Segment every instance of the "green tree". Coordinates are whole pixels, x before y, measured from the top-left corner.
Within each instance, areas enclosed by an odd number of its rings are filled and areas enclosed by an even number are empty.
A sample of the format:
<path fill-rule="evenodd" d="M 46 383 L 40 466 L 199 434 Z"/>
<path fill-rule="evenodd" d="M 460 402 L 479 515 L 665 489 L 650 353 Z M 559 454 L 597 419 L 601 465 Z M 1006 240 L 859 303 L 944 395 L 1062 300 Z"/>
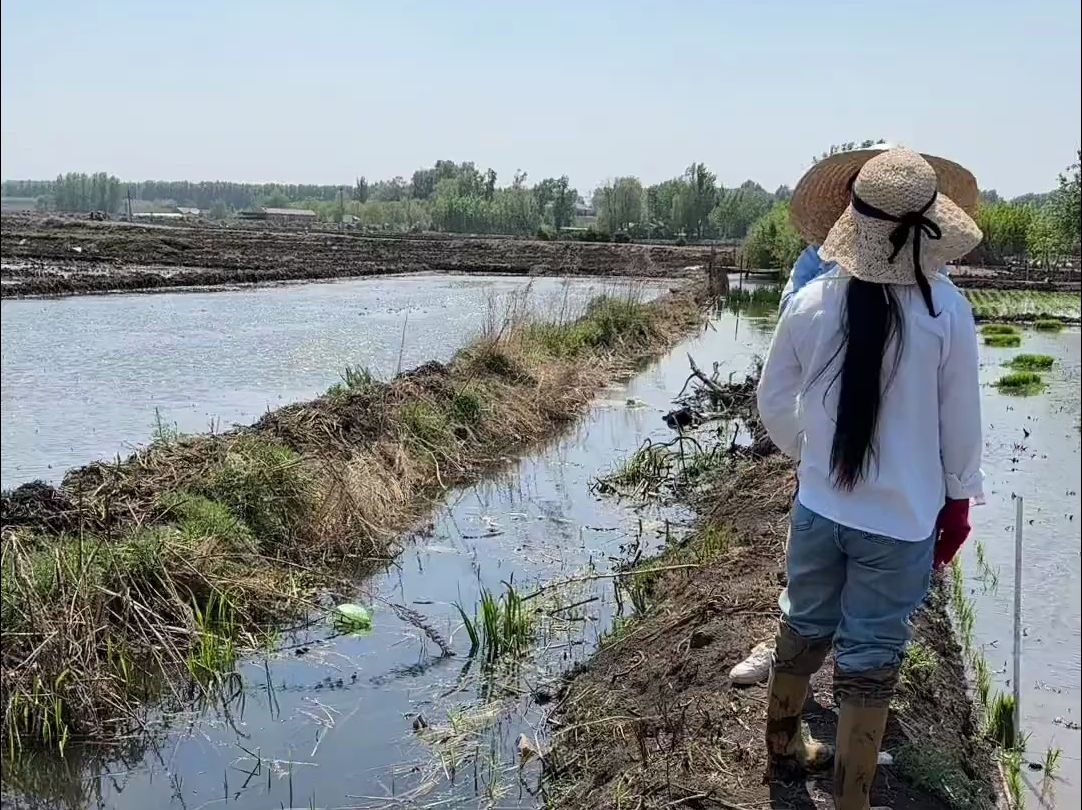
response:
<path fill-rule="evenodd" d="M 1028 245 L 1028 233 L 1035 216 L 1037 209 L 1030 205 L 1021 205 L 1005 202 L 982 204 L 977 209 L 975 220 L 984 234 L 983 247 L 996 261 L 1002 261 L 1007 258 L 1025 255 Z"/>
<path fill-rule="evenodd" d="M 753 181 L 747 180 L 738 189 L 725 189 L 720 192 L 718 203 L 710 214 L 711 227 L 716 235 L 726 238 L 741 238 L 747 235 L 750 227 L 754 222 L 765 215 L 775 204 L 774 196 Z"/>
<path fill-rule="evenodd" d="M 1027 234 L 1027 245 L 1029 256 L 1046 269 L 1058 267 L 1070 248 L 1069 237 L 1065 231 L 1058 212 L 1052 207 L 1040 210 L 1032 219 Z"/>
<path fill-rule="evenodd" d="M 1077 160 L 1067 168 L 1065 173 L 1059 175 L 1059 186 L 1052 204 L 1056 223 L 1063 237 L 1064 242 L 1070 251 L 1079 247 L 1082 227 L 1082 178 L 1080 178 L 1080 165 L 1082 165 L 1082 148 L 1077 153 Z"/>
<path fill-rule="evenodd" d="M 369 195 L 369 185 L 365 176 L 359 176 L 356 180 L 352 196 L 354 201 L 361 203 L 367 202 Z"/>
<path fill-rule="evenodd" d="M 551 220 L 554 228 L 558 231 L 574 222 L 576 207 L 579 195 L 576 189 L 571 187 L 567 175 L 562 175 L 556 182 L 551 207 Z"/>
<path fill-rule="evenodd" d="M 870 148 L 874 146 L 886 143 L 885 139 L 865 139 L 859 142 L 850 142 L 839 144 L 832 144 L 828 150 L 813 158 L 813 162 L 818 162 L 821 160 L 839 153 Z"/>
<path fill-rule="evenodd" d="M 703 163 L 692 163 L 683 176 L 681 186 L 674 198 L 674 221 L 679 222 L 685 233 L 701 239 L 711 211 L 714 209 L 717 199 L 716 177 Z"/>
<path fill-rule="evenodd" d="M 782 269 L 791 267 L 795 262 L 804 248 L 804 242 L 790 223 L 788 202 L 779 202 L 753 224 L 743 246 L 744 259 L 747 267 L 756 268 L 775 268 Z"/>
<path fill-rule="evenodd" d="M 638 178 L 631 176 L 617 178 L 596 190 L 593 196 L 593 204 L 598 213 L 598 219 L 603 229 L 611 233 L 627 230 L 631 225 L 643 222 L 643 188 Z"/>
<path fill-rule="evenodd" d="M 682 181 L 677 177 L 648 187 L 645 191 L 645 217 L 649 225 L 650 235 L 658 237 L 671 237 L 678 234 L 680 227 L 674 216 L 675 208 L 674 203 L 683 186 Z"/>

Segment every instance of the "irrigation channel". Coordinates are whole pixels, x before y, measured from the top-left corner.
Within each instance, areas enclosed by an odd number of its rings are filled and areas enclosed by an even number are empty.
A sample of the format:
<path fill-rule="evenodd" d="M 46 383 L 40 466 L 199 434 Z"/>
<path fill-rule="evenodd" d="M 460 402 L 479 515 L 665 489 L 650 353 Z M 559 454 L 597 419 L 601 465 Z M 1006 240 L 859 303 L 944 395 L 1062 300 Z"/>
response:
<path fill-rule="evenodd" d="M 540 764 L 530 751 L 546 746 L 545 712 L 560 673 L 588 657 L 619 615 L 635 610 L 629 595 L 619 598 L 612 571 L 626 560 L 645 557 L 681 532 L 690 516 L 676 508 L 637 507 L 591 492 L 591 481 L 620 464 L 646 437 L 669 438 L 661 417 L 687 376 L 687 353 L 741 377 L 770 341 L 770 319 L 722 313 L 706 329 L 630 380 L 602 392 L 590 414 L 572 431 L 495 479 L 450 493 L 443 508 L 387 571 L 359 584 L 353 601 L 373 608 L 372 630 L 354 635 L 321 623 L 285 634 L 275 652 L 243 661 L 222 693 L 183 714 L 150 716 L 147 733 L 108 747 L 70 745 L 64 757 L 38 755 L 4 763 L 4 797 L 12 806 L 137 808 L 466 806 L 529 807 L 539 803 Z M 1010 597 L 1013 551 L 1013 491 L 1026 496 L 1027 511 L 1024 619 L 1023 730 L 1030 735 L 1026 758 L 1039 762 L 1048 743 L 1063 748 L 1063 765 L 1053 786 L 1059 806 L 1075 806 L 1079 799 L 1079 536 L 1078 532 L 1080 335 L 1076 329 L 1049 336 L 1026 330 L 1021 351 L 1046 353 L 1056 358 L 1044 394 L 1018 399 L 986 387 L 988 504 L 973 511 L 974 535 L 965 553 L 966 583 L 977 610 L 974 646 L 983 650 L 1001 687 L 1010 676 Z M 277 385 L 284 398 L 307 395 L 333 381 L 328 372 L 350 362 L 395 369 L 403 318 L 365 334 L 368 355 L 349 347 L 361 323 L 344 324 L 332 320 L 335 337 L 309 347 L 304 393 L 288 370 L 295 348 L 265 345 L 283 367 L 236 408 L 261 409 Z M 458 607 L 473 616 L 485 590 L 499 598 L 510 582 L 536 612 L 536 637 L 515 666 L 484 667 L 483 652 L 472 657 Z M 315 308 L 275 323 L 314 295 L 333 308 L 345 284 L 263 290 L 282 297 L 267 313 L 237 319 L 278 344 L 311 325 Z M 404 363 L 452 352 L 465 335 L 434 329 L 446 317 L 436 313 L 422 345 L 406 350 Z M 149 417 L 124 410 L 124 426 L 108 425 L 97 410 L 98 430 L 133 441 L 132 424 L 144 431 Z M 258 362 L 251 350 L 235 353 L 222 387 L 257 378 L 246 361 Z M 991 384 L 1015 351 L 985 348 L 983 376 Z M 72 305 L 130 306 L 148 296 L 33 303 L 39 306 Z M 9 465 L 7 357 L 10 323 L 5 301 L 4 465 Z M 443 655 L 421 623 L 445 639 L 456 655 Z M 148 350 L 132 340 L 113 350 L 136 356 Z M 214 405 L 197 401 L 195 422 Z M 322 347 L 338 352 L 329 362 L 318 356 Z M 15 457 L 24 470 L 41 464 Z M 215 332 L 205 341 L 233 341 Z M 397 284 L 397 279 L 356 283 Z"/>

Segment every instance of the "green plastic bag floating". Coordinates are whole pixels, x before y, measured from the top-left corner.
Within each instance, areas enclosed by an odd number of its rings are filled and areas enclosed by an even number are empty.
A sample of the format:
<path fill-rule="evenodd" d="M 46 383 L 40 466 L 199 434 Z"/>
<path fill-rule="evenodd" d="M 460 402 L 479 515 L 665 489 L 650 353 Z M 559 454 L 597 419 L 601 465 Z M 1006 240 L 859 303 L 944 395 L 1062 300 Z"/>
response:
<path fill-rule="evenodd" d="M 344 603 L 337 606 L 334 618 L 334 625 L 339 631 L 350 633 L 363 633 L 372 630 L 372 620 L 370 611 L 363 606 L 352 603 Z"/>

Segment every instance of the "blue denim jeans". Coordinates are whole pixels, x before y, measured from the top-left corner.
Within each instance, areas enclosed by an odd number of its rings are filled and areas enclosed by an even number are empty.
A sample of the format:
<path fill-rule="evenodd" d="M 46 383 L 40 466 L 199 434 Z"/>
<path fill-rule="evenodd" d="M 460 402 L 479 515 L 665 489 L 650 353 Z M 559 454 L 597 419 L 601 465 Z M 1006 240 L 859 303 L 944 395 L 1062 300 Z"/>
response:
<path fill-rule="evenodd" d="M 919 542 L 904 541 L 847 528 L 796 503 L 793 508 L 787 555 L 788 584 L 779 600 L 784 621 L 804 639 L 833 639 L 836 669 L 850 674 L 900 667 L 911 630 L 909 619 L 927 594 L 933 566 L 934 536 Z"/>

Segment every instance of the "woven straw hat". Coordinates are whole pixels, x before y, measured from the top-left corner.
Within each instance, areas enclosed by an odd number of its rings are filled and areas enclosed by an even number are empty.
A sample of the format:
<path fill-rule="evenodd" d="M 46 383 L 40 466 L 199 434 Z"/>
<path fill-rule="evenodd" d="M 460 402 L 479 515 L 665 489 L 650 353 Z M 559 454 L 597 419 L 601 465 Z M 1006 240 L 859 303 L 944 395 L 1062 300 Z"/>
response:
<path fill-rule="evenodd" d="M 917 153 L 902 147 L 883 152 L 865 163 L 853 183 L 850 203 L 830 230 L 819 251 L 821 260 L 837 263 L 856 278 L 880 284 L 915 284 L 918 266 L 926 276 L 971 251 L 981 240 L 982 234 L 972 218 L 947 195 L 937 190 L 937 173 L 930 163 Z"/>
<path fill-rule="evenodd" d="M 870 148 L 838 153 L 819 161 L 798 182 L 790 203 L 791 221 L 798 232 L 810 244 L 821 245 L 827 234 L 849 203 L 850 184 L 863 165 L 876 156 L 895 147 L 887 144 L 880 144 Z M 939 189 L 972 217 L 980 199 L 977 183 L 971 172 L 953 161 L 930 155 L 921 155 L 936 171 Z"/>

